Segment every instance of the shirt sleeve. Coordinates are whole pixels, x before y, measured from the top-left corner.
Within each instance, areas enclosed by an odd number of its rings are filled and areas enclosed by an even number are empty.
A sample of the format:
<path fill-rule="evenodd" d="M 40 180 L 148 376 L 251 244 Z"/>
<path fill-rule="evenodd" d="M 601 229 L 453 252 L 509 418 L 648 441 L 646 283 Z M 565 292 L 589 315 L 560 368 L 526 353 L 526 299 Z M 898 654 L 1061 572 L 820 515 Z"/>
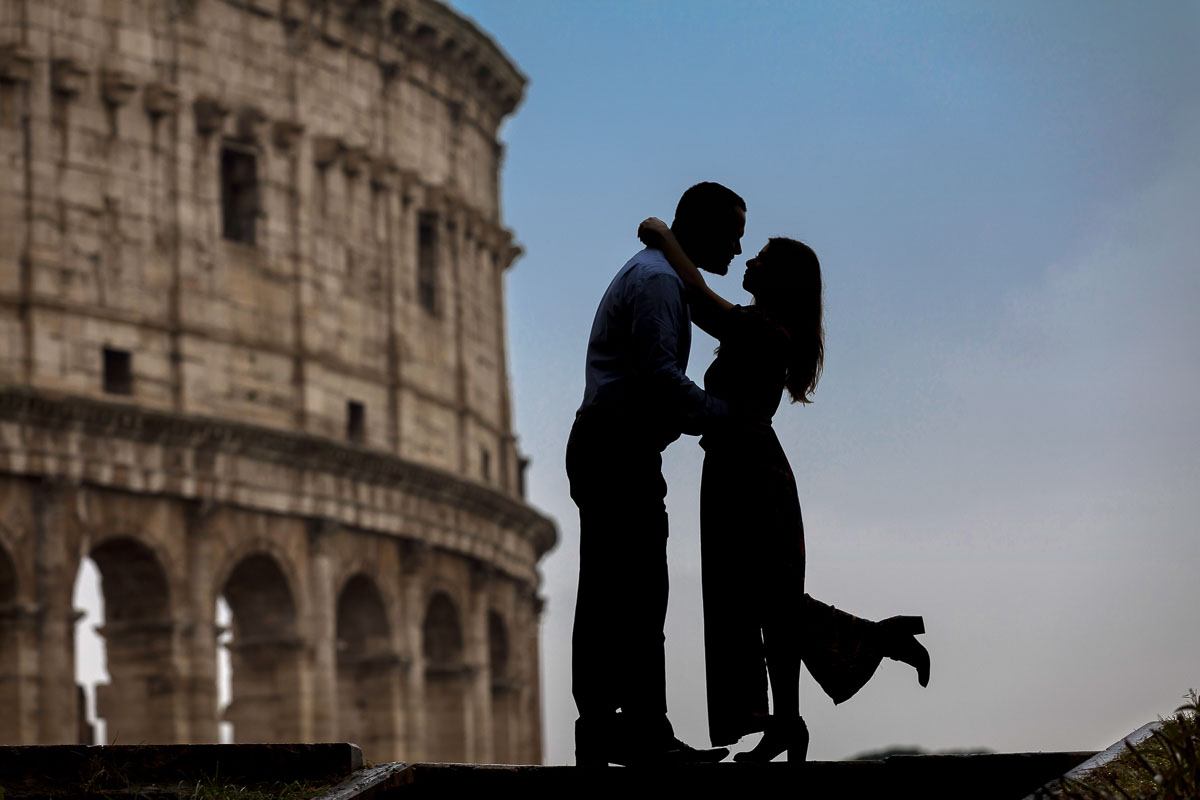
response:
<path fill-rule="evenodd" d="M 662 274 L 649 275 L 635 293 L 632 301 L 631 365 L 636 376 L 646 387 L 651 398 L 670 416 L 675 417 L 682 432 L 695 435 L 706 432 L 714 420 L 728 415 L 728 407 L 724 401 L 705 392 L 685 375 L 681 366 L 680 331 L 689 323 L 682 286 L 674 276 Z"/>

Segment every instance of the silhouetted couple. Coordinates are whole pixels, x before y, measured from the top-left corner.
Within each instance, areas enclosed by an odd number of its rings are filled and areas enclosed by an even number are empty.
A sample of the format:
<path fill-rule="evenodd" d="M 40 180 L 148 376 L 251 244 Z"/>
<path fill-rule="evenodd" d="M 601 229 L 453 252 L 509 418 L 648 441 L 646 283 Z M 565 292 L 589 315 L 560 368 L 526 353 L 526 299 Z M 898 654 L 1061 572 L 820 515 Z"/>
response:
<path fill-rule="evenodd" d="M 818 259 L 806 244 L 774 237 L 748 262 L 742 286 L 755 298 L 752 306 L 734 306 L 708 288 L 699 270 L 725 275 L 745 233 L 746 204 L 736 193 L 717 183 L 699 183 L 683 193 L 671 227 L 652 217 L 637 232 L 647 246 L 624 265 L 606 290 L 595 316 L 587 349 L 585 394 L 566 448 L 572 498 L 580 508 L 580 570 L 573 638 L 573 693 L 577 705 L 576 760 L 579 765 L 720 761 L 743 735 L 766 732 L 757 746 L 736 760 L 768 761 L 786 751 L 790 760 L 804 760 L 809 736 L 798 709 L 801 661 L 836 703 L 849 698 L 869 679 L 884 656 L 914 665 L 922 686 L 928 681 L 929 657 L 913 635 L 924 631 L 920 617 L 895 617 L 879 622 L 858 619 L 804 594 L 804 536 L 795 480 L 770 422 L 785 391 L 793 402 L 810 403 L 823 363 L 822 284 Z M 666 486 L 661 470 L 661 452 L 682 434 L 702 435 L 701 542 L 709 729 L 714 749 L 695 749 L 678 740 L 667 717 L 663 632 L 668 598 Z M 717 357 L 706 373 L 704 391 L 686 377 L 692 321 L 721 342 Z M 768 675 L 773 713 L 768 714 Z"/>

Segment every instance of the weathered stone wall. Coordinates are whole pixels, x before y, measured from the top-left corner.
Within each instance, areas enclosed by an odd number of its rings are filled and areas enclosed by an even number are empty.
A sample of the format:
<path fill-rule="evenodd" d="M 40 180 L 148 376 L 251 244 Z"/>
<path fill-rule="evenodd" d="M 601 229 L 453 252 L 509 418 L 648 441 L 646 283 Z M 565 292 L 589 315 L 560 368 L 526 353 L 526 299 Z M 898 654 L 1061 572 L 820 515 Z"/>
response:
<path fill-rule="evenodd" d="M 148 406 L 224 416 L 344 439 L 350 399 L 363 405 L 366 443 L 515 492 L 516 483 L 503 332 L 503 273 L 517 253 L 499 218 L 497 126 L 520 98 L 524 80 L 489 39 L 447 9 L 429 0 L 367 3 L 320 0 L 37 0 L 4 0 L 0 21 L 0 155 L 7 170 L 0 191 L 0 213 L 5 221 L 0 258 L 0 324 L 12 345 L 0 363 L 0 380 L 72 392 L 98 395 L 100 350 L 104 345 L 132 352 L 132 398 Z M 229 238 L 223 227 L 222 155 L 231 149 L 252 156 L 256 186 L 253 245 Z M 419 218 L 432 214 L 436 243 L 432 301 L 423 303 L 418 291 Z"/>
<path fill-rule="evenodd" d="M 217 731 L 215 606 L 223 596 L 233 609 L 233 703 L 226 712 L 238 741 L 354 739 L 374 758 L 540 761 L 537 563 L 556 540 L 553 525 L 522 502 L 504 346 L 504 273 L 519 252 L 500 218 L 498 125 L 521 99 L 525 80 L 489 38 L 436 0 L 0 0 L 0 705 L 0 743 L 71 742 L 79 736 L 71 593 L 82 557 L 92 557 L 101 571 L 110 682 L 97 699 L 111 735 L 128 742 L 214 742 Z M 458 644 L 432 657 L 430 640 Z"/>

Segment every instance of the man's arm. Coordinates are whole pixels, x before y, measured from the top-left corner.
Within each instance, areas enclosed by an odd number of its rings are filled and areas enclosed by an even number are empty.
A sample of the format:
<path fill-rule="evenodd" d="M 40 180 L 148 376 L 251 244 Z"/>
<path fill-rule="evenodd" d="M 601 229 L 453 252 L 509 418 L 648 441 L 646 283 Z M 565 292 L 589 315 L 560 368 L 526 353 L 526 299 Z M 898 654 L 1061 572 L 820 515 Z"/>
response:
<path fill-rule="evenodd" d="M 653 402 L 658 403 L 668 415 L 678 420 L 681 431 L 690 434 L 700 434 L 709 429 L 714 421 L 728 415 L 728 407 L 724 401 L 705 392 L 685 375 L 681 366 L 684 360 L 680 351 L 680 332 L 688 323 L 683 288 L 676 276 L 665 273 L 652 273 L 646 277 L 632 298 L 631 363 L 634 373 L 650 391 Z"/>

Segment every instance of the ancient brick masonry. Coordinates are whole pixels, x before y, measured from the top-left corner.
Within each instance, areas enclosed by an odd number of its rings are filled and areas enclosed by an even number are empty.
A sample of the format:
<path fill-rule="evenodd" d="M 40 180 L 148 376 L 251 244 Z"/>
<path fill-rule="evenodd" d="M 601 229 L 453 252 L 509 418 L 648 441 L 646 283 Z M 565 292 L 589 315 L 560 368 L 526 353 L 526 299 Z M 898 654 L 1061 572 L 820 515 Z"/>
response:
<path fill-rule="evenodd" d="M 216 603 L 223 596 L 233 613 L 233 701 L 225 712 L 237 741 L 351 740 L 373 760 L 540 761 L 538 561 L 556 542 L 554 524 L 526 505 L 511 418 L 504 331 L 503 274 L 519 253 L 500 217 L 498 126 L 521 100 L 525 79 L 486 34 L 435 0 L 0 0 L 0 744 L 60 743 L 79 739 L 71 592 L 82 558 L 92 557 L 101 572 L 109 682 L 98 695 L 109 736 L 123 742 L 215 742 L 218 733 Z"/>

